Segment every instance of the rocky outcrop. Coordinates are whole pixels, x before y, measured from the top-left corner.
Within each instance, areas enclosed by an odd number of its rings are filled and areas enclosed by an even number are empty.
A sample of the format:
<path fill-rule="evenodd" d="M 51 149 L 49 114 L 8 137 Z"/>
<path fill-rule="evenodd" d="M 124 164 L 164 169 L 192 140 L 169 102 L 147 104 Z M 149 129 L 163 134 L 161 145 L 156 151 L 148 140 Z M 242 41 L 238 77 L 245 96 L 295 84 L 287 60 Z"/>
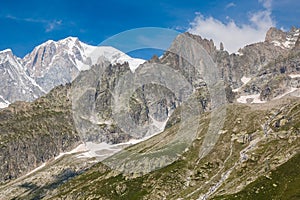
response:
<path fill-rule="evenodd" d="M 300 50 L 300 36 L 299 34 L 297 41 L 296 41 L 294 49 L 296 50 Z"/>
<path fill-rule="evenodd" d="M 210 54 L 217 65 L 218 65 L 220 76 L 228 86 L 235 90 L 237 99 L 240 96 L 254 95 L 259 94 L 261 100 L 268 101 L 272 99 L 277 98 L 299 87 L 296 75 L 299 74 L 299 52 L 297 49 L 300 29 L 293 28 L 288 32 L 284 32 L 275 28 L 272 28 L 267 32 L 265 41 L 254 44 L 250 44 L 239 50 L 238 54 L 233 54 L 229 55 L 226 51 L 216 50 L 214 54 Z M 245 82 L 244 83 L 245 79 L 249 81 Z"/>
<path fill-rule="evenodd" d="M 174 95 L 174 94 L 165 87 L 150 83 L 137 86 L 140 72 L 132 73 L 128 63 L 114 65 L 105 62 L 100 64 L 93 66 L 91 70 L 82 72 L 79 75 L 72 84 L 72 95 L 74 116 L 76 125 L 79 129 L 86 141 L 102 142 L 113 143 L 113 144 L 127 141 L 131 138 L 141 138 L 147 135 L 151 135 L 160 131 L 164 128 L 164 124 L 168 119 L 169 115 L 173 112 L 180 102 Z M 129 92 L 128 98 L 123 99 L 121 95 L 125 94 Z M 117 108 L 120 106 L 125 106 L 123 112 L 123 107 Z"/>
<path fill-rule="evenodd" d="M 27 173 L 37 167 L 58 155 L 62 152 L 68 151 L 72 149 L 80 143 L 80 139 L 74 127 L 71 109 L 71 102 L 68 98 L 70 85 L 65 87 L 58 87 L 45 96 L 32 103 L 20 102 L 13 103 L 7 108 L 0 111 L 0 162 L 2 163 L 0 169 L 0 180 L 1 182 L 16 178 Z"/>
<path fill-rule="evenodd" d="M 284 42 L 286 38 L 287 34 L 285 32 L 274 27 L 271 27 L 267 32 L 266 34 L 265 41 L 269 43 L 272 43 L 274 41 Z"/>

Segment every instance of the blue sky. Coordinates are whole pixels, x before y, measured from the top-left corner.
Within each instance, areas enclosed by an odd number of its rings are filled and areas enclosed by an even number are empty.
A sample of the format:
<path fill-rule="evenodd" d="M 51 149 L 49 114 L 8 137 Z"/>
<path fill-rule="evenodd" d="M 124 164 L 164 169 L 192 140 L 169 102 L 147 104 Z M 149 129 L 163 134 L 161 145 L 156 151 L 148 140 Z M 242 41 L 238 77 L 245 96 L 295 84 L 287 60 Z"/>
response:
<path fill-rule="evenodd" d="M 245 42 L 259 40 L 264 36 L 257 38 L 253 38 L 254 35 L 263 35 L 267 27 L 271 25 L 288 30 L 293 25 L 299 28 L 300 10 L 300 5 L 299 0 L 242 0 L 238 1 L 222 0 L 218 1 L 214 0 L 209 1 L 193 0 L 169 0 L 155 1 L 145 0 L 139 1 L 111 0 L 107 1 L 95 0 L 76 1 L 72 0 L 31 1 L 1 0 L 0 5 L 0 50 L 11 48 L 17 56 L 22 57 L 31 51 L 35 46 L 44 42 L 49 39 L 58 40 L 70 36 L 76 36 L 82 41 L 95 46 L 110 37 L 121 32 L 135 28 L 146 27 L 158 27 L 175 29 L 182 32 L 188 30 L 197 34 L 212 38 L 218 42 L 218 40 L 226 40 L 229 35 L 233 31 L 243 31 L 252 33 Z M 213 34 L 222 28 L 225 32 L 232 27 L 232 23 L 236 26 L 233 30 L 228 31 L 228 36 L 220 36 Z M 233 46 L 228 45 L 229 50 L 236 48 L 240 43 Z M 207 30 L 201 30 L 202 27 L 207 27 Z"/>

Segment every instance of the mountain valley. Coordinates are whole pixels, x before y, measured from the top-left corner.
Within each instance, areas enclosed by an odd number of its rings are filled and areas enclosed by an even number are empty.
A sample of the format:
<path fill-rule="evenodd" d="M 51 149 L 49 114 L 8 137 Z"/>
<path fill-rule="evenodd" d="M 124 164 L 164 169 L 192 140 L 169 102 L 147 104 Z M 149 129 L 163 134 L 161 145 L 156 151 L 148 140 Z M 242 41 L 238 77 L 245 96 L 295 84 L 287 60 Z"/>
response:
<path fill-rule="evenodd" d="M 73 37 L 57 41 L 48 41 L 38 46 L 22 59 L 17 57 L 10 50 L 0 51 L 0 78 L 3 82 L 0 92 L 0 199 L 207 199 L 263 199 L 267 196 L 271 199 L 300 199 L 300 174 L 297 170 L 300 164 L 299 154 L 300 146 L 300 29 L 294 28 L 285 32 L 272 27 L 266 34 L 265 41 L 245 46 L 235 53 L 229 54 L 223 44 L 216 48 L 214 42 L 189 33 L 180 34 L 161 57 L 154 56 L 148 61 L 131 57 L 113 47 L 103 46 L 96 47 L 85 44 Z"/>

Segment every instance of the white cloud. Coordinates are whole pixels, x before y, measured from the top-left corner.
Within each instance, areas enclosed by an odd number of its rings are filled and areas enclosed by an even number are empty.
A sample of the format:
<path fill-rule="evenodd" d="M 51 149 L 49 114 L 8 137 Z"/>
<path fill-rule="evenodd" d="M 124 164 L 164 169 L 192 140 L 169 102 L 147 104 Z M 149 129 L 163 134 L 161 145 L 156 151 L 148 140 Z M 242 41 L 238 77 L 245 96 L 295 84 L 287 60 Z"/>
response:
<path fill-rule="evenodd" d="M 259 2 L 263 4 L 264 10 L 251 13 L 249 15 L 248 23 L 238 25 L 234 20 L 230 20 L 225 23 L 212 17 L 206 17 L 198 13 L 194 21 L 189 25 L 191 26 L 188 30 L 188 32 L 199 35 L 204 38 L 213 39 L 217 47 L 221 41 L 223 42 L 225 49 L 232 53 L 233 52 L 237 52 L 238 49 L 243 47 L 248 44 L 255 43 L 260 41 L 264 41 L 265 35 L 268 29 L 276 25 L 275 21 L 271 18 L 271 8 L 272 4 L 271 0 L 259 0 Z"/>
<path fill-rule="evenodd" d="M 231 2 L 232 3 L 228 3 L 225 7 L 225 9 L 232 8 L 230 7 L 235 7 L 237 5 L 235 3 Z"/>
<path fill-rule="evenodd" d="M 266 10 L 271 10 L 272 4 L 272 0 L 259 0 L 259 2 L 263 4 L 264 8 L 268 9 Z"/>
<path fill-rule="evenodd" d="M 47 23 L 47 27 L 45 31 L 48 32 L 50 32 L 62 24 L 62 20 L 55 20 Z"/>
<path fill-rule="evenodd" d="M 50 32 L 55 29 L 62 24 L 62 20 L 47 20 L 43 19 L 27 18 L 21 18 L 11 15 L 6 15 L 5 19 L 6 18 L 11 20 L 27 22 L 32 23 L 37 23 L 44 24 L 45 26 L 45 32 Z"/>

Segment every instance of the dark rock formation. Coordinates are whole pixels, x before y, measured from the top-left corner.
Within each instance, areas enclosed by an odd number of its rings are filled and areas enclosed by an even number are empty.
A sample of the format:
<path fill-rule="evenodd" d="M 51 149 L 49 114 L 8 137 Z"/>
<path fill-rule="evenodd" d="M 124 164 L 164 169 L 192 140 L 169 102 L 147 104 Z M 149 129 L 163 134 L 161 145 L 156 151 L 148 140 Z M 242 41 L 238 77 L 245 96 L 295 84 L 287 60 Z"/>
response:
<path fill-rule="evenodd" d="M 75 129 L 71 109 L 71 102 L 68 98 L 70 85 L 63 87 L 57 87 L 47 95 L 32 103 L 17 102 L 0 111 L 0 161 L 1 165 L 0 170 L 0 182 L 16 178 L 27 173 L 31 170 L 37 167 L 58 155 L 62 152 L 68 151 L 72 149 L 80 143 L 80 138 Z"/>

